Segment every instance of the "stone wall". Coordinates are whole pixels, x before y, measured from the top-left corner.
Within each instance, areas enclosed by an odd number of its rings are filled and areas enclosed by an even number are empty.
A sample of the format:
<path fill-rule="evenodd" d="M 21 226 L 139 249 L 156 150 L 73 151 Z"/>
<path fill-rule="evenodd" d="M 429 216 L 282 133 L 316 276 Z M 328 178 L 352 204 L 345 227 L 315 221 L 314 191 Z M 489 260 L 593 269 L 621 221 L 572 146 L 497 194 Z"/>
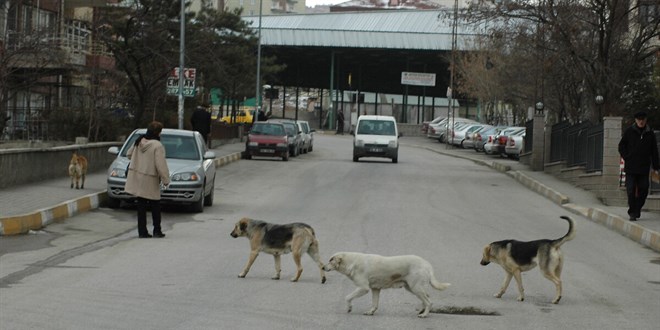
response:
<path fill-rule="evenodd" d="M 68 177 L 68 166 L 73 152 L 76 151 L 88 159 L 88 172 L 92 172 L 107 169 L 116 156 L 107 152 L 108 148 L 112 146 L 121 146 L 123 142 L 104 142 L 100 143 L 95 143 L 63 146 L 48 148 L 27 148 L 5 149 L 0 150 L 0 189 L 27 183 L 61 177 Z"/>

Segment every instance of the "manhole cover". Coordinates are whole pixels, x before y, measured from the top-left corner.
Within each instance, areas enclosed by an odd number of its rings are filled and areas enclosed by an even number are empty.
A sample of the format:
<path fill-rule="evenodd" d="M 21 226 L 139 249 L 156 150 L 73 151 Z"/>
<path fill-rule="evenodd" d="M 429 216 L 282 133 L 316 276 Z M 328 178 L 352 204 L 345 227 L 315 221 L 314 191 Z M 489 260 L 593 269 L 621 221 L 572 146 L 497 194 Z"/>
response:
<path fill-rule="evenodd" d="M 483 310 L 479 308 L 473 307 L 467 307 L 447 306 L 443 306 L 445 307 L 433 308 L 430 312 L 434 313 L 443 314 L 466 315 L 492 316 L 497 316 L 502 315 L 497 312 L 493 311 L 489 311 Z"/>

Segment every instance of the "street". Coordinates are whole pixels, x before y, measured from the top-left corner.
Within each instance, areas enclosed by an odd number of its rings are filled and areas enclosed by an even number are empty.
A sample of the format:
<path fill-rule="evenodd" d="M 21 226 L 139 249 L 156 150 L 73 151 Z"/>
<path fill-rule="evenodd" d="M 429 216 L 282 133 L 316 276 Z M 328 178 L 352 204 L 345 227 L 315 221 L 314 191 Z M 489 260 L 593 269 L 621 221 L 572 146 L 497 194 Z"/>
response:
<path fill-rule="evenodd" d="M 163 221 L 164 239 L 137 239 L 134 208 L 115 210 L 103 208 L 51 225 L 36 234 L 0 238 L 0 328 L 11 329 L 483 329 L 655 329 L 660 322 L 660 255 L 580 216 L 568 214 L 561 207 L 522 186 L 507 175 L 463 159 L 448 157 L 408 144 L 402 137 L 398 165 L 388 159 L 366 158 L 352 162 L 351 136 L 315 135 L 314 151 L 283 162 L 275 159 L 242 160 L 217 169 L 214 205 L 198 215 L 164 207 Z M 371 306 L 371 293 L 354 300 L 352 313 L 346 313 L 344 297 L 356 288 L 348 278 L 336 272 L 327 273 L 327 283 L 321 284 L 317 267 L 308 255 L 302 256 L 304 270 L 298 283 L 289 282 L 296 269 L 290 254 L 282 256 L 282 280 L 270 280 L 275 270 L 272 256 L 261 253 L 245 278 L 237 278 L 249 256 L 249 240 L 229 236 L 235 223 L 243 216 L 275 223 L 305 222 L 313 227 L 320 244 L 320 254 L 325 263 L 334 252 L 349 251 L 387 255 L 416 254 L 432 263 L 437 280 L 453 284 L 446 291 L 427 290 L 434 305 L 428 319 L 417 319 L 418 299 L 402 288 L 382 291 L 379 310 L 372 316 L 361 315 Z M 551 304 L 555 288 L 536 268 L 523 274 L 526 300 L 518 303 L 515 280 L 501 299 L 493 298 L 504 280 L 504 272 L 499 265 L 480 266 L 482 249 L 489 242 L 507 239 L 530 240 L 562 237 L 569 227 L 560 215 L 569 215 L 576 221 L 576 239 L 564 244 L 563 297 L 558 305 Z M 466 310 L 465 316 L 446 311 Z"/>

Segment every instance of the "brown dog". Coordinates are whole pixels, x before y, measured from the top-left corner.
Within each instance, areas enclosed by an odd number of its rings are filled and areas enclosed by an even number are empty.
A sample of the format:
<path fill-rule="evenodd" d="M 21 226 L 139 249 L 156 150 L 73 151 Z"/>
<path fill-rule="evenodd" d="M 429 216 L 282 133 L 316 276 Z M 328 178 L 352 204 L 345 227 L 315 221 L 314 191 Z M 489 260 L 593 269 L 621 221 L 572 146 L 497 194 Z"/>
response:
<path fill-rule="evenodd" d="M 88 166 L 87 158 L 74 152 L 72 155 L 68 169 L 69 176 L 71 177 L 71 183 L 70 187 L 74 189 L 74 181 L 75 183 L 75 189 L 84 189 L 85 178 Z"/>
<path fill-rule="evenodd" d="M 301 263 L 301 258 L 304 253 L 308 253 L 319 266 L 321 277 L 321 282 L 325 284 L 326 278 L 323 269 L 323 264 L 319 255 L 319 245 L 313 229 L 309 225 L 302 223 L 293 223 L 280 225 L 247 218 L 243 218 L 236 223 L 234 228 L 230 235 L 235 238 L 240 237 L 247 237 L 250 242 L 250 246 L 251 250 L 248 262 L 244 269 L 237 277 L 243 278 L 246 276 L 259 253 L 263 252 L 274 255 L 275 267 L 276 272 L 272 279 L 280 280 L 281 266 L 280 255 L 292 252 L 294 261 L 297 267 L 296 275 L 290 280 L 295 283 L 300 277 L 303 270 Z"/>
<path fill-rule="evenodd" d="M 556 288 L 556 296 L 551 303 L 557 304 L 562 296 L 562 283 L 560 278 L 563 265 L 563 257 L 560 248 L 562 244 L 574 238 L 575 234 L 574 221 L 565 215 L 560 217 L 569 222 L 569 229 L 566 235 L 558 239 L 553 240 L 545 239 L 526 242 L 522 242 L 514 240 L 504 240 L 491 243 L 484 247 L 481 265 L 488 265 L 491 261 L 500 265 L 506 271 L 506 277 L 500 291 L 493 296 L 500 298 L 505 292 L 513 276 L 515 278 L 518 286 L 519 294 L 518 301 L 524 301 L 524 290 L 522 284 L 521 273 L 532 269 L 538 264 L 541 271 L 544 276 L 555 284 Z"/>

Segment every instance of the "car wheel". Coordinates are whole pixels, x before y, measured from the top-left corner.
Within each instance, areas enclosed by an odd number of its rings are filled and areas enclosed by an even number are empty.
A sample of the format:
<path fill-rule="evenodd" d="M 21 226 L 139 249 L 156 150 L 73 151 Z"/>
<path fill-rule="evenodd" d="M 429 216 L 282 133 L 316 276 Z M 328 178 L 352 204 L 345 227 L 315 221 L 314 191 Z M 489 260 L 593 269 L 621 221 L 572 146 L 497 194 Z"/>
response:
<path fill-rule="evenodd" d="M 204 193 L 205 189 L 206 191 L 206 186 L 205 183 L 202 189 L 202 194 L 199 199 L 198 201 L 193 202 L 190 206 L 190 210 L 195 213 L 199 213 L 203 212 L 205 198 Z"/>
<path fill-rule="evenodd" d="M 199 200 L 190 205 L 190 207 L 191 211 L 195 213 L 199 213 L 203 212 L 204 204 L 204 196 L 201 196 Z"/>
<path fill-rule="evenodd" d="M 460 148 L 465 149 L 464 142 L 465 141 L 461 141 L 460 144 Z"/>
<path fill-rule="evenodd" d="M 392 163 L 398 163 L 398 158 L 396 157 L 394 158 L 392 158 Z"/>
<path fill-rule="evenodd" d="M 353 162 L 358 162 L 359 159 L 360 158 L 354 155 L 353 158 Z"/>
<path fill-rule="evenodd" d="M 308 152 L 312 152 L 313 150 L 313 145 L 310 145 L 308 151 Z"/>
<path fill-rule="evenodd" d="M 211 188 L 211 190 L 208 195 L 204 197 L 204 206 L 211 206 L 213 205 L 214 197 L 214 184 Z"/>
<path fill-rule="evenodd" d="M 121 200 L 119 199 L 108 197 L 107 204 L 108 207 L 112 209 L 116 209 L 120 207 L 121 203 Z"/>
<path fill-rule="evenodd" d="M 289 159 L 289 155 L 288 150 L 287 152 L 282 158 L 283 161 L 288 161 Z"/>

